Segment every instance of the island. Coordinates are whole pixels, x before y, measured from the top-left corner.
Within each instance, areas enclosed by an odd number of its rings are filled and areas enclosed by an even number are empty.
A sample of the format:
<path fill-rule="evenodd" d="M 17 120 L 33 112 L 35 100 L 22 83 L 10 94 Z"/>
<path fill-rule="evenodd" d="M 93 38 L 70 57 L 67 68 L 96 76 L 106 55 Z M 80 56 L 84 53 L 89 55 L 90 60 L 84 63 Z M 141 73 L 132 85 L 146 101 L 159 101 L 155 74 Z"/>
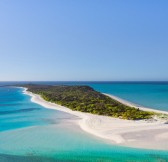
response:
<path fill-rule="evenodd" d="M 109 116 L 117 118 L 124 119 L 133 120 L 148 119 L 152 118 L 153 112 L 145 111 L 143 111 L 138 108 L 128 106 L 121 103 L 99 92 L 88 86 L 67 86 L 63 85 L 61 86 L 41 85 L 35 85 L 31 84 L 29 85 L 24 85 L 24 87 L 28 88 L 28 91 L 40 95 L 44 100 L 55 103 L 62 106 L 69 108 L 74 111 L 78 111 L 90 113 L 100 115 Z"/>
<path fill-rule="evenodd" d="M 132 147 L 142 148 L 167 150 L 168 148 L 167 142 L 168 138 L 168 112 L 153 109 L 135 105 L 126 101 L 115 96 L 98 92 L 91 87 L 87 86 L 77 86 L 57 85 L 53 86 L 49 85 L 23 84 L 25 85 L 16 85 L 22 88 L 24 94 L 29 95 L 32 102 L 36 103 L 41 105 L 42 107 L 64 112 L 73 115 L 69 119 L 70 124 L 72 122 L 75 127 L 79 127 L 86 132 L 90 134 L 101 138 L 109 142 L 109 143 Z M 70 125 L 69 129 L 73 129 Z"/>

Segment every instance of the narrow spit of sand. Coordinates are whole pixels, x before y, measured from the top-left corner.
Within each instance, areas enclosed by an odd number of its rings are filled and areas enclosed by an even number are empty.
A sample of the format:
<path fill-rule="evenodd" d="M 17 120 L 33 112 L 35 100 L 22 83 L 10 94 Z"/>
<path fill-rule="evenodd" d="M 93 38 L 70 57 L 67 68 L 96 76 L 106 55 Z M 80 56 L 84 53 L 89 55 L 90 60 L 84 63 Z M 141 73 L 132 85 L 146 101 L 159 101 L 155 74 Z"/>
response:
<path fill-rule="evenodd" d="M 31 101 L 41 105 L 46 108 L 54 109 L 60 111 L 66 112 L 79 117 L 79 120 L 76 120 L 76 124 L 77 124 L 85 131 L 91 134 L 104 139 L 108 142 L 114 144 L 125 146 L 150 149 L 168 150 L 168 124 L 165 124 L 163 121 L 159 120 L 151 120 L 153 121 L 147 120 L 142 120 L 138 121 L 126 120 L 110 117 L 97 115 L 75 111 L 73 111 L 68 108 L 58 105 L 54 103 L 48 102 L 41 98 L 41 96 L 28 92 L 26 88 L 24 88 L 24 94 L 31 96 Z M 111 95 L 105 94 L 120 102 L 127 105 L 132 106 L 136 106 L 117 97 Z M 138 105 L 138 108 L 145 110 L 168 114 L 168 112 L 166 112 L 140 107 Z"/>
<path fill-rule="evenodd" d="M 148 111 L 150 111 L 158 113 L 168 114 L 168 112 L 164 111 L 158 110 L 153 109 L 141 106 L 139 106 L 135 104 L 125 100 L 113 95 L 109 94 L 103 93 L 104 95 L 108 96 L 121 103 L 128 106 L 138 108 L 141 110 Z"/>

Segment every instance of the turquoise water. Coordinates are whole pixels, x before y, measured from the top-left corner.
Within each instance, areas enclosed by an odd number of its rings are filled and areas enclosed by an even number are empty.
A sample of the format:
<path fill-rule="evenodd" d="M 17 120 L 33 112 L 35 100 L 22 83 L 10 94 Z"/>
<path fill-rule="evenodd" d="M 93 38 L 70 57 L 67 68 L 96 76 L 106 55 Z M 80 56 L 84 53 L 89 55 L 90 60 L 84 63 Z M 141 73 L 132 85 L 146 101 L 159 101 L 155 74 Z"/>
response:
<path fill-rule="evenodd" d="M 104 84 L 88 84 L 91 86 L 95 89 L 101 92 L 110 94 L 114 95 L 131 102 L 136 104 L 139 105 L 155 109 L 160 110 L 168 111 L 168 83 L 116 83 L 114 84 L 108 83 Z"/>
<path fill-rule="evenodd" d="M 50 109 L 45 109 L 41 106 L 37 104 L 31 102 L 29 96 L 23 94 L 23 89 L 19 88 L 15 88 L 3 87 L 5 88 L 0 88 L 0 131 L 10 130 L 11 129 L 22 128 L 30 126 L 43 125 L 48 125 L 48 124 L 61 122 L 61 121 L 70 117 L 70 115 L 66 113 L 63 113 L 59 111 L 55 111 Z"/>
<path fill-rule="evenodd" d="M 56 81 L 58 82 L 0 82 L 0 86 L 3 85 L 18 84 L 22 83 L 23 84 L 32 83 L 36 84 L 53 85 L 88 85 L 99 91 L 103 93 L 107 93 L 112 94 L 129 101 L 135 103 L 135 104 L 151 108 L 161 110 L 168 111 L 168 82 L 60 82 Z"/>
<path fill-rule="evenodd" d="M 104 141 L 96 137 L 94 137 L 80 130 L 79 127 L 69 120 L 72 116 L 69 114 L 44 108 L 41 106 L 30 101 L 30 97 L 22 93 L 22 89 L 18 88 L 1 87 L 0 90 L 0 162 L 4 162 L 33 161 L 37 162 L 46 161 L 50 162 L 55 161 L 108 161 L 135 162 L 133 161 L 139 162 L 143 161 L 150 162 L 164 162 L 168 161 L 168 151 L 149 150 L 115 146 L 116 145 L 111 145 Z M 134 93 L 137 93 L 138 85 L 122 85 L 118 84 L 114 85 L 109 84 L 85 83 L 102 92 L 109 93 L 122 97 L 126 96 L 126 89 L 130 100 L 132 96 L 130 90 Z M 143 88 L 146 92 L 150 89 L 158 89 L 160 98 L 156 105 L 155 109 L 159 105 L 158 102 L 162 101 L 161 110 L 166 108 L 167 101 L 166 99 L 163 105 L 162 95 L 167 93 L 166 89 L 167 85 L 160 85 L 155 88 L 145 85 L 149 88 Z M 144 98 L 143 102 L 136 100 L 138 104 L 143 105 L 145 100 Z M 140 93 L 142 93 L 142 87 L 140 88 Z M 73 116 L 74 120 L 78 117 Z M 66 83 L 70 85 L 75 83 Z M 154 92 L 154 96 L 158 96 Z M 83 83 L 77 83 L 80 84 L 85 84 Z M 123 86 L 123 88 L 119 87 Z"/>

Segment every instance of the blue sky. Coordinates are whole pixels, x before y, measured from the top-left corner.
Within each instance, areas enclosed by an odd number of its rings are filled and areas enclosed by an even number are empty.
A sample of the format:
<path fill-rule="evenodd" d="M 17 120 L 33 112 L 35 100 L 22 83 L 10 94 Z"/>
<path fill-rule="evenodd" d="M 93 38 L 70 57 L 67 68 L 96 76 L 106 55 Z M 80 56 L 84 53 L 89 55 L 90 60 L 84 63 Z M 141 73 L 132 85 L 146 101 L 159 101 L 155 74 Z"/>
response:
<path fill-rule="evenodd" d="M 168 80 L 168 14 L 168 0 L 14 0 L 0 0 L 0 81 L 25 80 L 43 81 L 48 80 L 54 81 L 73 80 L 78 81 L 82 80 L 86 81 L 103 80 L 111 81 L 124 80 Z"/>

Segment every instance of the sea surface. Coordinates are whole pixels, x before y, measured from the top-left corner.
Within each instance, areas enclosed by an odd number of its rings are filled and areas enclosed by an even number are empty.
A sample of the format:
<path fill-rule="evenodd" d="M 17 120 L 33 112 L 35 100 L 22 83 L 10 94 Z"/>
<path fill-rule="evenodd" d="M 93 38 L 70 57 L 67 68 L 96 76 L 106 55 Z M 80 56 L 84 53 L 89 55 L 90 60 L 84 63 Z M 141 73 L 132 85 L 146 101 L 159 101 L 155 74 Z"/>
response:
<path fill-rule="evenodd" d="M 109 144 L 108 142 L 93 136 L 83 131 L 76 125 L 75 125 L 71 119 L 77 120 L 79 118 L 72 115 L 58 111 L 45 108 L 35 103 L 31 102 L 31 97 L 23 94 L 23 89 L 14 87 L 4 86 L 7 85 L 20 84 L 20 82 L 0 82 L 0 157 L 0 162 L 40 162 L 71 161 L 79 161 L 83 162 L 87 161 L 130 162 L 168 162 L 168 151 L 139 149 L 118 146 Z M 37 84 L 60 85 L 88 85 L 101 92 L 112 94 L 136 104 L 160 110 L 168 111 L 168 82 L 33 82 Z M 24 83 L 31 83 L 29 82 L 21 82 Z"/>

